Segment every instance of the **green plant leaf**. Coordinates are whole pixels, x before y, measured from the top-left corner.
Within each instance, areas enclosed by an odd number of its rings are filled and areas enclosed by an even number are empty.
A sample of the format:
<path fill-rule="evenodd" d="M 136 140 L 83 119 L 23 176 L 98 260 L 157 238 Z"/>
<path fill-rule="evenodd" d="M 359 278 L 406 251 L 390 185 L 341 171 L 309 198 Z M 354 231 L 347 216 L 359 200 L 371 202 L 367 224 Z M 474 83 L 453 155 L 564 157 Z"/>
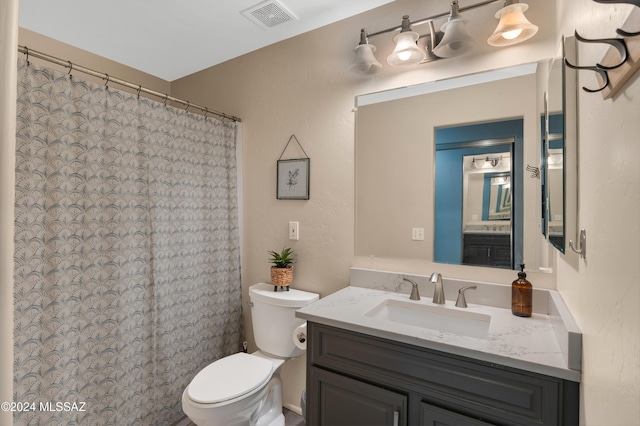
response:
<path fill-rule="evenodd" d="M 279 268 L 285 268 L 294 263 L 295 259 L 293 255 L 294 253 L 292 248 L 284 247 L 281 252 L 277 252 L 272 250 L 268 251 L 271 257 L 270 256 L 269 262 L 275 266 Z"/>

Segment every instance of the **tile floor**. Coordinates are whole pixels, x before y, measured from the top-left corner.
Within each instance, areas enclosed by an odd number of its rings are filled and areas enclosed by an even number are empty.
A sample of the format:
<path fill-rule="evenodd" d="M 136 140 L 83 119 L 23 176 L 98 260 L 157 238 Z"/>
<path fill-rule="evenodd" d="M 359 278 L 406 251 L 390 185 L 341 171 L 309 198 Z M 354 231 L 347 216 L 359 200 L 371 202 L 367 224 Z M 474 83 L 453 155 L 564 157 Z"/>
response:
<path fill-rule="evenodd" d="M 283 412 L 285 415 L 285 426 L 304 426 L 305 424 L 304 418 L 296 413 L 285 408 L 284 407 Z"/>

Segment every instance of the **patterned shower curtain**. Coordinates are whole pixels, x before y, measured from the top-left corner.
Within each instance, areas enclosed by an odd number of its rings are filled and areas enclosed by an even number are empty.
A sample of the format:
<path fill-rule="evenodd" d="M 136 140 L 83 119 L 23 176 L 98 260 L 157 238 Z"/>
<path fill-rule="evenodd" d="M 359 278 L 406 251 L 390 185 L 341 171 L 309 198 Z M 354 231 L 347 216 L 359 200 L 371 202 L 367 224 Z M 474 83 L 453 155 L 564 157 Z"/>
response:
<path fill-rule="evenodd" d="M 191 378 L 209 362 L 238 351 L 242 337 L 240 264 L 236 178 L 235 123 L 225 123 L 61 73 L 19 61 L 18 91 L 15 222 L 15 322 L 14 401 L 25 404 L 14 416 L 15 425 L 168 425 L 182 418 L 181 395 Z"/>

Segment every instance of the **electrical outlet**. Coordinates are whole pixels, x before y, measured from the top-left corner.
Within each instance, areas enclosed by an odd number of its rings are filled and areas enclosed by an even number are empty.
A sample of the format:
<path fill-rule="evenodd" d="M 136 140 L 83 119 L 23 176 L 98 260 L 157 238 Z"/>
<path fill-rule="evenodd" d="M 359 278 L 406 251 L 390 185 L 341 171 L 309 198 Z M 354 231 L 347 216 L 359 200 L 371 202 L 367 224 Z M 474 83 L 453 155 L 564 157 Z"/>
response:
<path fill-rule="evenodd" d="M 423 241 L 424 239 L 424 228 L 412 228 L 412 240 L 417 241 Z"/>
<path fill-rule="evenodd" d="M 289 239 L 292 240 L 299 240 L 299 222 L 289 222 Z"/>

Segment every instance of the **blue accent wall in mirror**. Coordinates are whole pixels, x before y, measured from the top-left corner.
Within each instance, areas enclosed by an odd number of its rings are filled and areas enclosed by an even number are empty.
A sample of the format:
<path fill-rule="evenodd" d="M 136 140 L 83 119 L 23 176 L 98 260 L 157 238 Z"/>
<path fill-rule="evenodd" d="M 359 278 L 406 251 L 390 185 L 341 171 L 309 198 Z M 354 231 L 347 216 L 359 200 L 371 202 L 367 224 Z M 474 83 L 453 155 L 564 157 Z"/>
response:
<path fill-rule="evenodd" d="M 435 129 L 436 152 L 435 181 L 435 216 L 434 261 L 439 263 L 475 265 L 515 269 L 523 260 L 523 199 L 513 194 L 523 194 L 523 119 L 514 119 L 489 123 L 469 124 Z M 478 198 L 486 213 L 472 215 L 466 202 L 475 196 L 465 191 L 470 189 L 469 174 L 463 166 L 465 158 L 470 158 L 476 168 L 481 169 L 489 162 L 494 162 L 480 175 L 481 170 L 475 170 L 477 176 L 489 175 L 494 179 L 501 175 L 500 189 L 510 188 L 500 193 L 501 198 L 508 193 L 510 200 L 501 202 L 504 207 L 510 204 L 511 210 L 499 217 L 495 213 L 489 217 L 489 194 L 481 194 Z M 501 167 L 499 173 L 496 167 L 502 159 L 509 164 Z M 486 188 L 484 177 L 481 186 Z"/>

